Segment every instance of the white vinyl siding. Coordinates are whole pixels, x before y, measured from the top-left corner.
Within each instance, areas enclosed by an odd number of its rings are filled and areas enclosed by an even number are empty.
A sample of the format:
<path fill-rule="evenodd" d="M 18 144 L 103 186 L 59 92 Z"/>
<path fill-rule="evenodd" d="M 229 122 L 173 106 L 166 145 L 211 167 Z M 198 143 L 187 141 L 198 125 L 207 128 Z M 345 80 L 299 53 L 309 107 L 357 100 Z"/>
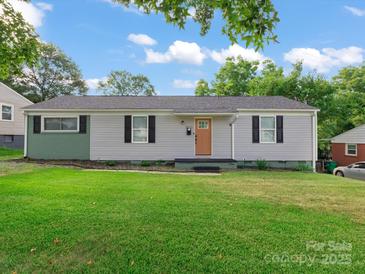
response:
<path fill-rule="evenodd" d="M 254 161 L 258 159 L 264 159 L 270 161 L 295 161 L 299 160 L 304 161 L 312 161 L 312 155 L 313 142 L 312 137 L 312 116 L 309 114 L 305 116 L 303 115 L 295 115 L 285 114 L 283 117 L 283 127 L 284 143 L 252 143 L 252 115 L 240 115 L 235 123 L 235 137 L 235 160 L 243 160 Z M 255 113 L 254 115 L 262 115 L 259 113 Z M 276 115 L 283 115 L 279 113 Z"/>
<path fill-rule="evenodd" d="M 90 120 L 91 140 L 90 154 L 91 160 L 173 160 L 176 158 L 195 158 L 195 147 L 194 134 L 190 135 L 186 134 L 187 128 L 191 128 L 194 133 L 194 117 L 177 117 L 173 114 L 163 115 L 157 115 L 151 112 L 147 115 L 156 115 L 156 143 L 142 143 L 137 145 L 132 143 L 124 143 L 124 115 L 132 115 L 128 113 L 121 115 L 92 115 Z M 212 117 L 212 158 L 230 158 L 231 152 L 231 133 L 229 124 L 231 117 Z"/>

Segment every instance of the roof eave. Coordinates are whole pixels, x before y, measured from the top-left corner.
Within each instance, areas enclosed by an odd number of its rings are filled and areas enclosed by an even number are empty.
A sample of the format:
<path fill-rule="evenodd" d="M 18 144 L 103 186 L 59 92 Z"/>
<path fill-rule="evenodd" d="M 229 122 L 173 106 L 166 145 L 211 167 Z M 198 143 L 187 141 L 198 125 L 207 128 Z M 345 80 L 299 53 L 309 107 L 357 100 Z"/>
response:
<path fill-rule="evenodd" d="M 316 108 L 300 109 L 273 109 L 265 108 L 245 109 L 238 108 L 237 110 L 240 112 L 250 112 L 257 111 L 274 112 L 280 111 L 291 112 L 318 112 L 321 110 Z"/>
<path fill-rule="evenodd" d="M 25 107 L 24 109 L 23 107 L 24 112 L 122 112 L 127 111 L 125 112 L 132 111 L 136 111 L 140 112 L 151 111 L 168 112 L 172 112 L 175 110 L 171 109 L 142 109 L 138 108 L 128 109 L 100 109 L 90 108 L 70 109 L 65 109 L 61 108 L 53 109 L 39 109 L 29 108 Z"/>
<path fill-rule="evenodd" d="M 174 115 L 177 116 L 229 116 L 237 114 L 237 112 L 174 112 Z"/>

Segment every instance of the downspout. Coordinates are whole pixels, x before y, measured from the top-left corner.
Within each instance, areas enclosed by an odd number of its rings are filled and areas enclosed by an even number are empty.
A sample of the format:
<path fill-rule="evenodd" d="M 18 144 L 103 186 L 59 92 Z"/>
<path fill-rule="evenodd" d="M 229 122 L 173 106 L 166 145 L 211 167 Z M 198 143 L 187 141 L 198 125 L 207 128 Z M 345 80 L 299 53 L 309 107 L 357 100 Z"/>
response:
<path fill-rule="evenodd" d="M 230 124 L 231 128 L 231 159 L 234 159 L 235 157 L 235 142 L 234 133 L 235 135 L 234 128 L 234 124 L 236 121 L 238 117 L 238 114 L 236 114 L 234 118 L 231 122 Z"/>
<path fill-rule="evenodd" d="M 28 132 L 28 116 L 25 112 L 24 114 L 24 158 L 28 157 L 27 156 L 27 147 L 28 145 L 27 146 L 28 138 L 27 139 Z"/>
<path fill-rule="evenodd" d="M 317 131 L 317 109 L 316 111 L 315 109 L 314 114 L 312 117 L 312 123 L 313 127 L 312 130 L 313 134 L 312 141 L 313 145 L 312 152 L 312 162 L 313 172 L 316 172 L 316 163 L 318 156 L 318 148 Z"/>

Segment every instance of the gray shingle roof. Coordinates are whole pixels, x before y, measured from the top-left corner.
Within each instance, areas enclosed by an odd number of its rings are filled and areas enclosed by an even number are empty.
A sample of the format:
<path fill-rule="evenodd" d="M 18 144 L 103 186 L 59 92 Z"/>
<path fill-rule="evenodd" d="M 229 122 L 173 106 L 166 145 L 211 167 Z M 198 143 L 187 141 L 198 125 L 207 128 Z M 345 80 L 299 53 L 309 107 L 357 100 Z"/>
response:
<path fill-rule="evenodd" d="M 246 96 L 232 97 L 217 97 L 213 96 L 209 97 L 183 96 L 62 96 L 26 107 L 25 110 L 33 110 L 38 109 L 43 110 L 47 109 L 56 110 L 69 110 L 78 109 L 93 110 L 134 109 L 142 110 L 145 109 L 167 109 L 182 113 L 186 112 L 207 113 L 235 112 L 239 109 L 289 109 L 314 110 L 315 108 L 300 102 L 280 96 L 264 96 L 250 97 Z"/>

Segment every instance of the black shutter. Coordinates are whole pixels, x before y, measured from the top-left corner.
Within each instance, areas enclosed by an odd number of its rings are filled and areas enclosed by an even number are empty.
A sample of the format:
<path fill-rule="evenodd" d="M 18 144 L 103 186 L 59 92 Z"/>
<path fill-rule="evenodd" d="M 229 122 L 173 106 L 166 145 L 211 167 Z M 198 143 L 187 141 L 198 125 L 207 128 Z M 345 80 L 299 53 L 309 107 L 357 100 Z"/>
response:
<path fill-rule="evenodd" d="M 276 139 L 277 143 L 283 143 L 283 116 L 276 116 Z"/>
<path fill-rule="evenodd" d="M 259 127 L 259 116 L 252 116 L 252 142 L 255 143 L 259 143 L 260 138 Z"/>
<path fill-rule="evenodd" d="M 33 133 L 38 134 L 41 132 L 41 116 L 33 116 Z"/>
<path fill-rule="evenodd" d="M 82 116 L 79 117 L 79 133 L 82 134 L 86 134 L 87 130 L 87 116 L 82 115 Z"/>
<path fill-rule="evenodd" d="M 148 127 L 149 125 L 148 132 L 148 142 L 151 143 L 155 143 L 155 116 L 148 116 Z"/>
<path fill-rule="evenodd" d="M 124 121 L 124 133 L 125 143 L 131 143 L 131 115 L 126 115 Z"/>

